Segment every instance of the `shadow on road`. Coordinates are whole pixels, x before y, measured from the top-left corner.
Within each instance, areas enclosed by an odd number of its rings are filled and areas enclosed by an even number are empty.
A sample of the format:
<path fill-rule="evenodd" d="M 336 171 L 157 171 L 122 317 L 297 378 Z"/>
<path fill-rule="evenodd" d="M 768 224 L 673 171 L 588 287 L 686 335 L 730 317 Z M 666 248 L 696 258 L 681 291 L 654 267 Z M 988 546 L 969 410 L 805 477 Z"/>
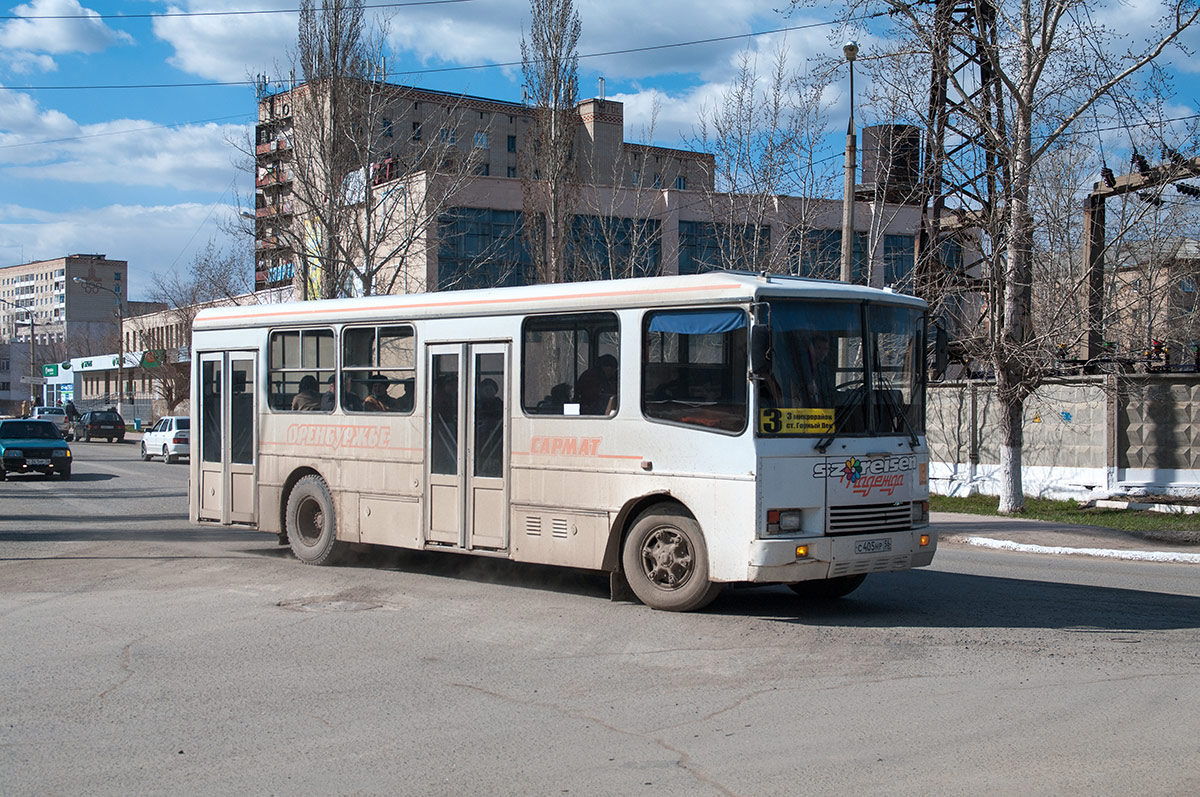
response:
<path fill-rule="evenodd" d="M 1200 628 L 1200 598 L 1137 590 L 920 570 L 903 573 L 871 575 L 863 586 L 847 598 L 834 601 L 803 600 L 784 587 L 726 590 L 710 610 L 716 614 L 755 615 L 765 619 L 816 626 L 856 627 L 1096 629 L 1106 631 L 1134 631 Z"/>
<path fill-rule="evenodd" d="M 390 570 L 448 579 L 458 579 L 481 583 L 540 590 L 607 599 L 609 592 L 609 581 L 606 573 L 516 562 L 507 560 L 432 551 L 418 551 L 370 546 L 354 553 L 344 567 Z M 274 558 L 293 559 L 291 551 L 286 545 L 275 548 L 247 549 L 245 553 Z"/>
<path fill-rule="evenodd" d="M 187 515 L 135 515 L 118 518 L 87 518 L 88 524 L 104 524 L 108 526 L 123 523 L 152 523 L 160 524 L 166 521 L 176 524 L 171 528 L 132 529 L 106 528 L 79 528 L 61 531 L 0 531 L 0 542 L 188 542 L 224 542 L 260 539 L 262 535 L 254 531 L 191 527 L 187 525 Z"/>

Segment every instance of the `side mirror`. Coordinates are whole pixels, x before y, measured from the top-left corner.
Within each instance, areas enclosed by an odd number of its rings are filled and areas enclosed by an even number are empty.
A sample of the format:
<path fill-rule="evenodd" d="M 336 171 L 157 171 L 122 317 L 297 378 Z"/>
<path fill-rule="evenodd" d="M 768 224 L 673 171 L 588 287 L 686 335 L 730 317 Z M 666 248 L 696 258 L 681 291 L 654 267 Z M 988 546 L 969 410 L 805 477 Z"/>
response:
<path fill-rule="evenodd" d="M 771 341 L 771 332 L 770 327 L 764 324 L 757 324 L 751 327 L 750 342 L 750 369 L 753 376 L 760 377 L 765 376 L 769 371 L 771 363 L 770 357 Z"/>
<path fill-rule="evenodd" d="M 935 328 L 934 357 L 934 370 L 940 375 L 944 374 L 948 368 L 949 350 L 949 335 L 943 327 L 939 326 Z"/>

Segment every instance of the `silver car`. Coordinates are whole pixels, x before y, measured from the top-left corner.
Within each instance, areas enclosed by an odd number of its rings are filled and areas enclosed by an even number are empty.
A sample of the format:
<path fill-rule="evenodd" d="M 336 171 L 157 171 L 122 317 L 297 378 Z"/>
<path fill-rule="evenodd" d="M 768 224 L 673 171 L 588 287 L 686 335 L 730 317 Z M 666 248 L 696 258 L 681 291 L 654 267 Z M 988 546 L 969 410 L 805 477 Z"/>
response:
<path fill-rule="evenodd" d="M 72 440 L 72 432 L 71 425 L 64 408 L 55 406 L 35 406 L 29 415 L 33 419 L 52 421 L 66 440 Z"/>

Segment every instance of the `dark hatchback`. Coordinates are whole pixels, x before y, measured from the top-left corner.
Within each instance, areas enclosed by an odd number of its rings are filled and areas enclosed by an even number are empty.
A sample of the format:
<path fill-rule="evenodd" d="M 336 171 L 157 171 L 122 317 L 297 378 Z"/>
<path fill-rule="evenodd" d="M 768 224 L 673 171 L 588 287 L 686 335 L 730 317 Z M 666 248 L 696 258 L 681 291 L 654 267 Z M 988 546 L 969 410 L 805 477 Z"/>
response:
<path fill-rule="evenodd" d="M 56 425 L 49 420 L 0 420 L 0 480 L 5 479 L 9 474 L 39 472 L 46 474 L 57 474 L 65 480 L 71 477 L 71 452 Z"/>
<path fill-rule="evenodd" d="M 104 438 L 109 441 L 124 442 L 126 428 L 124 420 L 117 412 L 110 410 L 85 412 L 76 422 L 73 427 L 75 439 L 89 442 L 94 438 Z"/>

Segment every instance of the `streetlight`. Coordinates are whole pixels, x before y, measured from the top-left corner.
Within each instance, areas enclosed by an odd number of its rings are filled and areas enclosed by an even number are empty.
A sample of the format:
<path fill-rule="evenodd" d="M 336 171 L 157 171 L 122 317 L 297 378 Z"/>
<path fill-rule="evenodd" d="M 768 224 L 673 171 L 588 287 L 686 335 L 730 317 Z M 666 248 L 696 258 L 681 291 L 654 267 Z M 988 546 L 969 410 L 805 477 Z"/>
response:
<path fill-rule="evenodd" d="M 856 172 L 857 160 L 856 133 L 853 108 L 854 95 L 853 64 L 859 52 L 859 47 L 857 41 L 851 40 L 846 42 L 842 49 L 850 69 L 850 103 L 845 160 L 845 178 L 843 206 L 842 241 L 840 279 L 848 284 L 853 281 L 853 256 Z"/>
<path fill-rule="evenodd" d="M 4 304 L 17 310 L 23 310 L 27 313 L 30 337 L 29 338 L 29 376 L 31 380 L 37 377 L 34 372 L 35 366 L 35 320 L 32 308 L 24 308 L 7 300 L 0 299 Z M 30 407 L 36 406 L 40 403 L 36 397 L 36 385 L 31 381 L 29 385 L 31 402 Z M 14 326 L 18 323 L 14 320 Z"/>
<path fill-rule="evenodd" d="M 111 293 L 117 301 L 117 319 L 119 351 L 119 357 L 117 367 L 118 371 L 117 404 L 118 414 L 124 417 L 123 399 L 125 386 L 123 377 L 124 351 L 123 321 L 124 313 L 121 296 L 116 290 L 103 286 L 97 281 L 91 281 L 75 276 L 72 281 Z"/>

